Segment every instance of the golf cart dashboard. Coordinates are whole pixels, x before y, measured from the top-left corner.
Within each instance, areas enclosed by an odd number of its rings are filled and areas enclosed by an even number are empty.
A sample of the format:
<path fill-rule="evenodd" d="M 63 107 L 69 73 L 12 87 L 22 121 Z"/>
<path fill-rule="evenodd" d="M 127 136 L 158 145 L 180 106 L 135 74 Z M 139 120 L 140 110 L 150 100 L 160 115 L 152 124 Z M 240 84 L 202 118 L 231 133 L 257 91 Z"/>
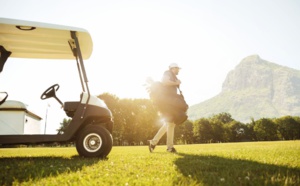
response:
<path fill-rule="evenodd" d="M 69 117 L 73 117 L 76 110 L 77 109 L 80 102 L 65 102 L 64 105 L 64 110 L 67 116 Z"/>

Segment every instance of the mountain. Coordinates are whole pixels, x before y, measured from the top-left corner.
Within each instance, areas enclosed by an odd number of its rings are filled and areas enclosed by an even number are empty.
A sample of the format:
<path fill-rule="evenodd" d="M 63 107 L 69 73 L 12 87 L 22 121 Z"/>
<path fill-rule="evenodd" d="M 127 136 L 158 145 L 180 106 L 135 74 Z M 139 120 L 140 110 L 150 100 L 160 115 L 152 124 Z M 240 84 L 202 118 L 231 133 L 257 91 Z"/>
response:
<path fill-rule="evenodd" d="M 204 117 L 208 117 L 223 112 L 230 113 L 234 119 L 245 123 L 251 121 L 251 117 L 255 120 L 262 118 L 271 118 L 289 115 L 294 116 L 300 116 L 300 71 L 272 63 L 262 59 L 257 55 L 253 55 L 245 58 L 235 67 L 235 69 L 229 72 L 223 84 L 221 93 L 212 98 L 198 104 L 191 106 L 188 111 L 189 120 L 195 120 Z"/>

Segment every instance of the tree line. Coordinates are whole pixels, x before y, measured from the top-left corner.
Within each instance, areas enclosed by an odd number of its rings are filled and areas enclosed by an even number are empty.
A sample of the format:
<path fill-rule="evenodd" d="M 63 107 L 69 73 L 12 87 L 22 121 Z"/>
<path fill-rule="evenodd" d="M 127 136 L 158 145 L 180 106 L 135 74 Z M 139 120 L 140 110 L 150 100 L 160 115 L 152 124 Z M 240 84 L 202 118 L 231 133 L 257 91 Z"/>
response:
<path fill-rule="evenodd" d="M 182 124 L 175 127 L 175 142 L 178 144 L 214 143 L 225 142 L 260 141 L 293 140 L 300 139 L 300 117 L 296 116 L 286 116 L 278 118 L 263 118 L 256 120 L 252 118 L 250 123 L 244 123 L 234 120 L 230 114 L 231 113 L 219 113 L 207 118 L 200 118 L 194 121 L 187 120 Z M 108 107 L 111 111 L 114 118 L 113 139 L 115 145 L 143 145 L 147 144 L 147 140 L 151 140 L 163 123 L 163 120 L 152 103 L 150 99 L 121 99 L 114 95 L 107 93 L 105 93 L 98 96 L 100 99 L 104 100 Z M 67 119 L 64 120 L 59 131 L 66 127 Z M 160 144 L 165 144 L 165 136 L 160 140 Z"/>

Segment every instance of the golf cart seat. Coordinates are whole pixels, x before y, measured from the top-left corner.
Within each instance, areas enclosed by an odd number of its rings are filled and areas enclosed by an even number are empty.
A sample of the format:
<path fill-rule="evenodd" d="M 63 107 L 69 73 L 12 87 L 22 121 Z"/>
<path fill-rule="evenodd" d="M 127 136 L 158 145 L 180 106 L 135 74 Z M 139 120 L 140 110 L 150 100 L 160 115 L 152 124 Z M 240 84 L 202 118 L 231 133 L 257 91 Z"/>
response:
<path fill-rule="evenodd" d="M 67 116 L 69 117 L 73 117 L 76 110 L 77 109 L 80 102 L 65 102 L 64 105 L 64 111 L 65 111 Z"/>

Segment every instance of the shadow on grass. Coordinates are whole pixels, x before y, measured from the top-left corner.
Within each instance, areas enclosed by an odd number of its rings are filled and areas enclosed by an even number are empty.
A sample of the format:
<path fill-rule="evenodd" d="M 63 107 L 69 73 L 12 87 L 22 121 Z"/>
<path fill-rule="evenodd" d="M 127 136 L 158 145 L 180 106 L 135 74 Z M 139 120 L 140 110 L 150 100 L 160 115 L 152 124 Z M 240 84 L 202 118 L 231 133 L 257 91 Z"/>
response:
<path fill-rule="evenodd" d="M 300 168 L 292 168 L 284 166 L 279 166 L 270 164 L 266 164 L 258 162 L 245 160 L 231 159 L 215 156 L 195 155 L 179 153 L 179 158 L 175 162 L 179 172 L 183 174 L 186 179 L 185 179 L 184 183 L 189 182 L 190 179 L 190 184 L 212 185 L 216 186 L 217 185 L 231 185 L 256 185 L 300 185 Z M 181 185 L 181 180 L 175 180 L 173 185 Z"/>
<path fill-rule="evenodd" d="M 62 173 L 71 172 L 75 172 L 82 169 L 82 167 L 92 165 L 96 163 L 106 159 L 94 158 L 83 158 L 78 156 L 74 156 L 70 158 L 56 157 L 52 157 L 47 156 L 43 157 L 28 157 L 0 158 L 0 185 L 11 185 L 15 182 L 20 183 L 25 182 L 31 180 L 39 180 L 39 179 L 51 176 L 56 176 Z"/>

